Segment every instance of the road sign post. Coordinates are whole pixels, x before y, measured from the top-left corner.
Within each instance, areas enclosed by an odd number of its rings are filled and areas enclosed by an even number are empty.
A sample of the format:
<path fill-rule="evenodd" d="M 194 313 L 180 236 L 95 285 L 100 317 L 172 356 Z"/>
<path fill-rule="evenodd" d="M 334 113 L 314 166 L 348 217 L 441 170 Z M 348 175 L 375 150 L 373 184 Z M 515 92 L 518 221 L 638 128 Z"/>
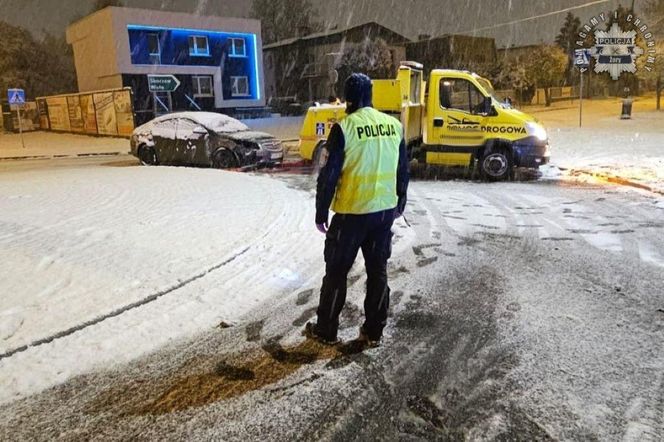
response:
<path fill-rule="evenodd" d="M 579 127 L 582 127 L 582 112 L 583 104 L 582 106 L 583 100 L 583 79 L 584 75 L 583 74 L 583 70 L 581 70 L 580 73 L 580 85 L 579 90 L 580 94 L 579 107 Z"/>
<path fill-rule="evenodd" d="M 583 82 L 584 72 L 589 68 L 590 64 L 590 49 L 582 48 L 584 49 L 575 49 L 574 58 L 574 65 L 578 68 L 580 72 L 579 97 L 579 127 L 582 127 L 583 96 Z"/>
<path fill-rule="evenodd" d="M 22 130 L 21 111 L 20 113 L 21 107 L 25 102 L 25 91 L 22 89 L 8 89 L 8 100 L 10 107 L 12 104 L 16 106 L 17 114 L 17 119 L 18 123 L 21 142 L 23 148 L 25 148 L 25 144 Z"/>

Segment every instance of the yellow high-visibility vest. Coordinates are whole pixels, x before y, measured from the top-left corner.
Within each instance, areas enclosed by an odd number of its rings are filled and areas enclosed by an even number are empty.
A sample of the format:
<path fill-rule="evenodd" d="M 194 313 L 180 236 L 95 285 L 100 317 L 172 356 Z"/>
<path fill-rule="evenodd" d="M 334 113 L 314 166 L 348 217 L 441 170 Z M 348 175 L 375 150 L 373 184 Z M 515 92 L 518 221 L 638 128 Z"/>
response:
<path fill-rule="evenodd" d="M 397 207 L 396 183 L 400 144 L 403 136 L 402 125 L 397 119 L 366 106 L 347 116 L 339 123 L 345 137 L 344 163 L 331 208 L 335 213 L 348 214 L 368 214 Z"/>

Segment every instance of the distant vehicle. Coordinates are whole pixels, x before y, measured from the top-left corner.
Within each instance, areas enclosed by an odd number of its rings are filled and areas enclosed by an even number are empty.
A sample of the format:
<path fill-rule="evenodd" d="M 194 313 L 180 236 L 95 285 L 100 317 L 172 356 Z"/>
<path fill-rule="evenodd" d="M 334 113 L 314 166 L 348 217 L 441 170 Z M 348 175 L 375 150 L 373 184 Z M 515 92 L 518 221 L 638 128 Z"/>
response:
<path fill-rule="evenodd" d="M 131 154 L 137 157 L 144 165 L 182 165 L 205 166 L 225 169 L 246 166 L 262 166 L 282 163 L 284 152 L 282 143 L 270 134 L 251 130 L 243 123 L 226 115 L 209 112 L 177 112 L 158 117 L 136 128 L 133 132 L 130 143 L 131 147 Z"/>

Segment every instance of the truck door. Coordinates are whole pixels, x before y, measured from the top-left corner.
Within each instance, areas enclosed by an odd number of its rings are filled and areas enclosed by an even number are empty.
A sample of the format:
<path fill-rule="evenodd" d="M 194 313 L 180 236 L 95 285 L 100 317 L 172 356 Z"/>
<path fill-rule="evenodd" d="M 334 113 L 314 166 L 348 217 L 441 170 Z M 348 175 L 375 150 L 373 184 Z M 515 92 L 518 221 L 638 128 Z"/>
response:
<path fill-rule="evenodd" d="M 464 166 L 469 165 L 473 155 L 482 147 L 484 140 L 482 129 L 483 122 L 486 117 L 485 110 L 485 97 L 473 83 L 467 79 L 443 76 L 437 81 L 438 94 L 431 94 L 430 99 L 427 144 L 427 163 Z"/>

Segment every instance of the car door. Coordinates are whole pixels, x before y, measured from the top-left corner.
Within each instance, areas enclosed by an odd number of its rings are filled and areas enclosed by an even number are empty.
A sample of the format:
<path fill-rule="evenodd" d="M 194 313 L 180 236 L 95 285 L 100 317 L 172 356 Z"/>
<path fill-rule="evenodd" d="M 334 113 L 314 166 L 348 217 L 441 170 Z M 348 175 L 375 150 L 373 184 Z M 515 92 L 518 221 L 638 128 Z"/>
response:
<path fill-rule="evenodd" d="M 183 163 L 193 165 L 204 165 L 208 164 L 207 153 L 207 144 L 209 141 L 209 134 L 207 129 L 200 124 L 190 119 L 182 118 L 178 120 L 177 129 L 176 151 L 181 158 Z"/>
<path fill-rule="evenodd" d="M 177 119 L 173 118 L 169 118 L 155 122 L 152 128 L 152 135 L 155 146 L 156 153 L 159 163 L 164 164 L 173 164 L 177 163 L 176 148 L 176 137 Z"/>

